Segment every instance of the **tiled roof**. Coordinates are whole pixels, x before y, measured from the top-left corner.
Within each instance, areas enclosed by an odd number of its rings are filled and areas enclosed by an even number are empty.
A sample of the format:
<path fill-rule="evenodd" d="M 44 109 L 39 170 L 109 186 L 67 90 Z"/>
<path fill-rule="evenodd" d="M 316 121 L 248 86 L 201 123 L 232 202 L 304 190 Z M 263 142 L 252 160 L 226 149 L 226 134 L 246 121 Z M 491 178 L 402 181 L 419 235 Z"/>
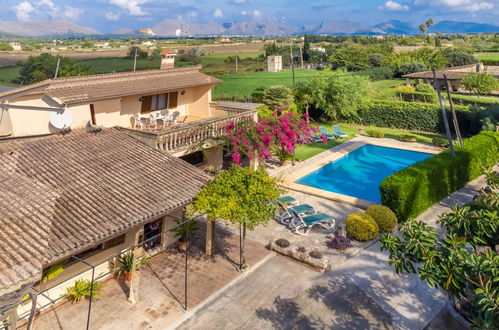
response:
<path fill-rule="evenodd" d="M 88 133 L 83 130 L 74 131 L 66 135 L 57 135 L 19 141 L 0 141 L 0 150 L 4 151 L 0 158 L 0 264 L 0 290 L 40 275 L 41 265 L 60 260 L 138 225 L 150 221 L 190 202 L 202 188 L 209 178 L 204 172 L 181 160 L 150 148 L 114 127 L 97 133 Z"/>
<path fill-rule="evenodd" d="M 46 80 L 30 85 L 5 92 L 0 94 L 0 97 L 5 97 L 21 91 L 28 91 L 35 88 L 42 88 L 42 92 L 46 93 L 50 96 L 60 99 L 64 104 L 68 105 L 102 100 L 130 95 L 135 95 L 206 85 L 216 84 L 221 82 L 220 80 L 200 72 L 201 66 L 193 66 L 189 67 L 140 71 L 134 72 L 128 72 L 52 79 Z"/>

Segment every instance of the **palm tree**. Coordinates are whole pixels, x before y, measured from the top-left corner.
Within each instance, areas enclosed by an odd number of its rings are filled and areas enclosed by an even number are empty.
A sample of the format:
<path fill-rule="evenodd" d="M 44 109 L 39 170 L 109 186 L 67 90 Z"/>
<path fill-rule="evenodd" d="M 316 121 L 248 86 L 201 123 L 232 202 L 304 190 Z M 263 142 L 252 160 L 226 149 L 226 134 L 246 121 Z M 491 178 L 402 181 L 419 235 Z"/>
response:
<path fill-rule="evenodd" d="M 420 24 L 422 25 L 419 25 L 419 30 L 424 34 L 426 34 L 427 28 L 428 27 L 424 24 Z"/>

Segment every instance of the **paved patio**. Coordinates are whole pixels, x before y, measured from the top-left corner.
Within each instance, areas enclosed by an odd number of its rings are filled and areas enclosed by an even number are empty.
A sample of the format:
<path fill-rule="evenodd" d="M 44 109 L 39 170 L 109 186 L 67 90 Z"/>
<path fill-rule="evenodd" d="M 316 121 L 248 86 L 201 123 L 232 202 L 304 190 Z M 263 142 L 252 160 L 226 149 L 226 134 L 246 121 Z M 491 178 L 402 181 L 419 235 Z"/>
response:
<path fill-rule="evenodd" d="M 133 283 L 136 301 L 134 305 L 127 301 L 128 285 L 121 280 L 110 278 L 104 282 L 105 286 L 102 290 L 101 298 L 93 302 L 90 323 L 90 329 L 164 329 L 187 313 L 184 309 L 185 303 L 184 285 L 185 263 L 185 254 L 179 252 L 175 247 L 155 255 L 152 259 L 136 276 Z M 188 312 L 216 293 L 242 274 L 236 270 L 239 259 L 239 237 L 222 231 L 218 231 L 215 254 L 213 258 L 209 258 L 204 255 L 204 234 L 200 232 L 190 250 L 187 264 L 188 270 Z M 48 310 L 36 318 L 35 329 L 86 329 L 88 299 L 76 304 L 66 302 Z M 246 258 L 249 265 L 256 265 L 271 253 L 256 241 L 248 240 L 246 244 Z"/>

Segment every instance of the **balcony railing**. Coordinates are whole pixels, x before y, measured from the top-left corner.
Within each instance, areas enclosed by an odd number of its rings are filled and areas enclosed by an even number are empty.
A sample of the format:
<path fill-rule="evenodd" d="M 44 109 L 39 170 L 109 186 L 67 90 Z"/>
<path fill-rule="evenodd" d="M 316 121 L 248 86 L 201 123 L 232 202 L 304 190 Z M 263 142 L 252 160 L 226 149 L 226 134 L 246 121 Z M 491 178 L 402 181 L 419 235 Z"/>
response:
<path fill-rule="evenodd" d="M 225 134 L 225 128 L 229 122 L 238 123 L 247 120 L 255 120 L 257 111 L 255 107 L 243 109 L 239 107 L 229 107 L 216 104 L 211 106 L 226 112 L 225 116 L 207 118 L 184 124 L 182 126 L 174 128 L 166 128 L 162 130 L 152 131 L 137 130 L 128 128 L 119 128 L 127 133 L 150 146 L 160 150 L 172 153 L 187 152 L 191 149 L 198 147 L 208 148 L 218 143 L 215 139 Z"/>

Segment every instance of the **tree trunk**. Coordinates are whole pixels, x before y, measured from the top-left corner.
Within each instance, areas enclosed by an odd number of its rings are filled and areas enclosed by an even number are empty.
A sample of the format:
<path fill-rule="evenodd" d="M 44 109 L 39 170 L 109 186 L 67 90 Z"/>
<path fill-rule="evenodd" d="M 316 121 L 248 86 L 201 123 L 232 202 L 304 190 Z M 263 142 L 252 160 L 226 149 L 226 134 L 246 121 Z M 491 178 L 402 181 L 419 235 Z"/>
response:
<path fill-rule="evenodd" d="M 306 107 L 305 105 L 306 113 L 306 117 L 307 123 L 310 123 L 309 114 L 309 104 L 307 103 Z"/>
<path fill-rule="evenodd" d="M 215 220 L 208 217 L 206 225 L 206 234 L 205 251 L 205 255 L 211 257 L 213 254 L 214 249 L 215 233 Z"/>
<path fill-rule="evenodd" d="M 259 165 L 259 155 L 257 151 L 253 151 L 252 159 L 250 161 L 250 168 L 256 171 L 258 169 Z"/>
<path fill-rule="evenodd" d="M 242 270 L 246 267 L 244 251 L 245 246 L 246 230 L 246 224 L 243 224 L 242 241 L 241 256 L 242 254 L 241 270 Z"/>

